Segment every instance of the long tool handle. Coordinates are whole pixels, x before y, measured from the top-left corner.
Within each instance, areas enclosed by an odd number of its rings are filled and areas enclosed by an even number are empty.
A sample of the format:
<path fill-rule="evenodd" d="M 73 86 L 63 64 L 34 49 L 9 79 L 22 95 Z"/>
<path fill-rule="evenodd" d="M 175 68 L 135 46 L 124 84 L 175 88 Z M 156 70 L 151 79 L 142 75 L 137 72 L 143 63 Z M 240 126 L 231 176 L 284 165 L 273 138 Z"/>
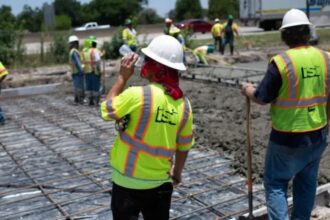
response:
<path fill-rule="evenodd" d="M 247 96 L 246 98 L 246 122 L 247 142 L 247 168 L 248 188 L 248 196 L 249 214 L 248 219 L 253 219 L 253 196 L 252 177 L 252 154 L 251 137 L 250 130 L 251 132 L 250 123 L 251 119 L 250 115 L 250 111 L 251 107 L 250 100 Z"/>

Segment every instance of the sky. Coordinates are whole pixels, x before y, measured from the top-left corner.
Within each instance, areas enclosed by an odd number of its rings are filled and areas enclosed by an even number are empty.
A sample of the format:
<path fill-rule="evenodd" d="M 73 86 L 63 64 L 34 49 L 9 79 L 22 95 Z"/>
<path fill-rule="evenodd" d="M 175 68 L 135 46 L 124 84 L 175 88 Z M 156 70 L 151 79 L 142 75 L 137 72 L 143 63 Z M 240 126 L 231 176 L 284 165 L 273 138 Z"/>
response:
<path fill-rule="evenodd" d="M 11 6 L 13 14 L 17 15 L 17 14 L 21 12 L 23 8 L 23 6 L 27 4 L 33 8 L 42 6 L 44 2 L 48 2 L 49 3 L 53 2 L 53 0 L 0 0 L 0 6 L 2 5 L 6 5 Z M 168 12 L 175 7 L 175 4 L 176 0 L 148 0 L 149 2 L 149 6 L 147 7 L 154 8 L 160 16 L 165 17 L 166 17 Z M 208 6 L 208 0 L 200 0 L 201 4 L 203 8 L 207 8 Z M 81 3 L 85 3 L 90 2 L 90 0 L 80 0 Z"/>

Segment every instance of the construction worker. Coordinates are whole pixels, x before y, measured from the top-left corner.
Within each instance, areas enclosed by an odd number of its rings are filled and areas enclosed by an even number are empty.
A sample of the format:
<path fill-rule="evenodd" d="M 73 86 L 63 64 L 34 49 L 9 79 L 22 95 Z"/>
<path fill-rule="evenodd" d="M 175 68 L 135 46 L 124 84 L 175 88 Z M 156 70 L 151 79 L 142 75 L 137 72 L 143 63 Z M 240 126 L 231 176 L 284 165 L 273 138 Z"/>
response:
<path fill-rule="evenodd" d="M 198 63 L 201 64 L 208 65 L 208 62 L 206 58 L 207 54 L 213 53 L 214 51 L 214 45 L 203 45 L 198 47 L 193 50 L 193 54 L 195 57 L 197 65 Z"/>
<path fill-rule="evenodd" d="M 163 31 L 165 33 L 163 34 L 170 35 L 170 29 L 176 26 L 173 25 L 173 23 L 172 19 L 168 18 L 166 18 L 165 21 L 165 27 Z"/>
<path fill-rule="evenodd" d="M 237 37 L 239 36 L 238 27 L 238 25 L 233 21 L 234 19 L 232 15 L 229 15 L 228 18 L 227 22 L 223 25 L 223 28 L 221 32 L 221 35 L 224 35 L 224 38 L 222 46 L 222 54 L 224 54 L 225 48 L 228 43 L 230 46 L 230 54 L 233 55 L 234 49 L 234 41 L 235 33 Z"/>
<path fill-rule="evenodd" d="M 68 41 L 70 50 L 69 55 L 69 61 L 71 68 L 72 77 L 74 90 L 74 103 L 77 104 L 83 104 L 84 98 L 84 83 L 83 66 L 81 62 L 80 53 L 78 50 L 79 48 L 79 39 L 77 36 L 73 35 L 71 36 L 70 36 Z"/>
<path fill-rule="evenodd" d="M 181 182 L 181 175 L 188 152 L 194 142 L 192 131 L 192 112 L 189 100 L 183 93 L 179 86 L 179 71 L 186 70 L 183 60 L 183 51 L 181 46 L 174 37 L 163 35 L 153 39 L 147 48 L 141 49 L 145 56 L 145 60 L 141 70 L 141 76 L 149 81 L 149 85 L 131 87 L 124 90 L 125 85 L 134 72 L 134 65 L 138 58 L 137 54 L 133 53 L 126 55 L 121 61 L 121 66 L 119 76 L 107 96 L 105 101 L 101 103 L 101 115 L 104 120 L 116 120 L 118 134 L 115 140 L 110 159 L 113 168 L 112 179 L 113 183 L 111 207 L 114 220 L 121 219 L 138 219 L 140 211 L 145 219 L 157 219 L 162 220 L 169 219 L 169 213 L 171 197 L 173 186 Z M 175 154 L 175 159 L 171 160 Z"/>
<path fill-rule="evenodd" d="M 1 91 L 1 84 L 8 74 L 9 74 L 7 70 L 0 61 L 0 93 Z M 4 125 L 5 123 L 5 119 L 4 114 L 0 106 L 0 125 Z"/>
<path fill-rule="evenodd" d="M 317 177 L 320 160 L 327 144 L 329 109 L 326 108 L 329 103 L 330 54 L 317 48 L 308 45 L 311 23 L 303 11 L 296 9 L 292 9 L 285 13 L 280 29 L 282 40 L 288 45 L 289 49 L 271 58 L 267 72 L 257 89 L 250 83 L 242 85 L 242 94 L 248 97 L 255 102 L 261 104 L 271 103 L 272 130 L 271 132 L 265 160 L 264 182 L 269 220 L 277 219 L 279 220 L 288 219 L 288 208 L 287 197 L 288 183 L 292 179 L 293 206 L 290 219 L 309 219 L 313 208 L 317 184 Z"/>
<path fill-rule="evenodd" d="M 122 34 L 122 38 L 125 44 L 128 45 L 133 52 L 136 52 L 138 49 L 137 33 L 135 29 L 133 28 L 132 24 L 132 20 L 130 19 L 126 19 L 125 23 L 126 27 L 123 31 Z"/>
<path fill-rule="evenodd" d="M 97 48 L 97 40 L 95 36 L 89 36 L 87 41 L 86 46 L 90 46 L 90 48 L 85 48 L 83 54 L 83 58 L 85 65 L 85 70 L 84 68 L 86 83 L 86 91 L 88 98 L 88 103 L 90 106 L 94 105 L 98 105 L 100 97 L 100 83 L 101 61 L 101 55 L 102 55 L 98 49 Z"/>
<path fill-rule="evenodd" d="M 214 41 L 214 46 L 216 50 L 218 47 L 218 50 L 221 54 L 222 52 L 222 37 L 221 32 L 222 34 L 223 25 L 221 24 L 219 19 L 217 18 L 213 21 L 216 23 L 212 26 L 211 31 Z"/>

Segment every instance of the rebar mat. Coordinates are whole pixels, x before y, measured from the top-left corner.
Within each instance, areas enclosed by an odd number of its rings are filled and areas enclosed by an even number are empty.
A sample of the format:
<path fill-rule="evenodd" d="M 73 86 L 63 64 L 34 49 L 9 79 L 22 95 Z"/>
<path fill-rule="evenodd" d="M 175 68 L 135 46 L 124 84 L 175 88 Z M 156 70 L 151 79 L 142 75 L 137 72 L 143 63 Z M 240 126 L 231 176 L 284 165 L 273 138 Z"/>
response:
<path fill-rule="evenodd" d="M 6 114 L 6 124 L 0 128 L 0 219 L 26 219 L 30 220 L 49 219 L 112 219 L 110 206 L 111 194 L 111 169 L 109 165 L 108 154 L 114 140 L 116 133 L 113 122 L 105 122 L 99 116 L 99 109 L 95 107 L 72 105 L 68 97 L 58 95 L 42 95 L 38 96 L 3 100 L 1 106 Z M 207 146 L 197 146 L 190 151 L 183 175 L 183 184 L 176 188 L 173 193 L 172 202 L 170 213 L 172 219 L 233 219 L 247 212 L 248 208 L 246 180 L 235 173 L 230 159 L 213 150 L 207 150 Z M 254 195 L 254 203 L 255 209 L 265 204 L 262 187 L 256 185 Z"/>

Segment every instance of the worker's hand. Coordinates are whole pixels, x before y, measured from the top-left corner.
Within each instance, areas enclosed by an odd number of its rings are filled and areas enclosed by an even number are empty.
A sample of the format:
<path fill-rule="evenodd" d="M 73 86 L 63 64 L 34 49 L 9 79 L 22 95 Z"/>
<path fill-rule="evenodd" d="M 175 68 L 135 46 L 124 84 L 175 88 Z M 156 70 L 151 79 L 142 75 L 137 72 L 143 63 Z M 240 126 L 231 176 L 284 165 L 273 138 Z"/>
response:
<path fill-rule="evenodd" d="M 182 181 L 181 176 L 181 172 L 176 172 L 174 168 L 171 170 L 170 177 L 171 177 L 173 181 L 173 185 L 174 187 L 178 186 L 181 182 Z"/>
<path fill-rule="evenodd" d="M 249 95 L 254 93 L 255 89 L 255 86 L 253 84 L 249 83 L 243 83 L 241 87 L 241 94 L 245 96 L 249 97 Z"/>
<path fill-rule="evenodd" d="M 129 53 L 122 58 L 121 63 L 120 70 L 120 74 L 126 82 L 133 74 L 134 72 L 134 66 L 137 61 L 139 57 L 138 54 L 134 53 Z"/>

